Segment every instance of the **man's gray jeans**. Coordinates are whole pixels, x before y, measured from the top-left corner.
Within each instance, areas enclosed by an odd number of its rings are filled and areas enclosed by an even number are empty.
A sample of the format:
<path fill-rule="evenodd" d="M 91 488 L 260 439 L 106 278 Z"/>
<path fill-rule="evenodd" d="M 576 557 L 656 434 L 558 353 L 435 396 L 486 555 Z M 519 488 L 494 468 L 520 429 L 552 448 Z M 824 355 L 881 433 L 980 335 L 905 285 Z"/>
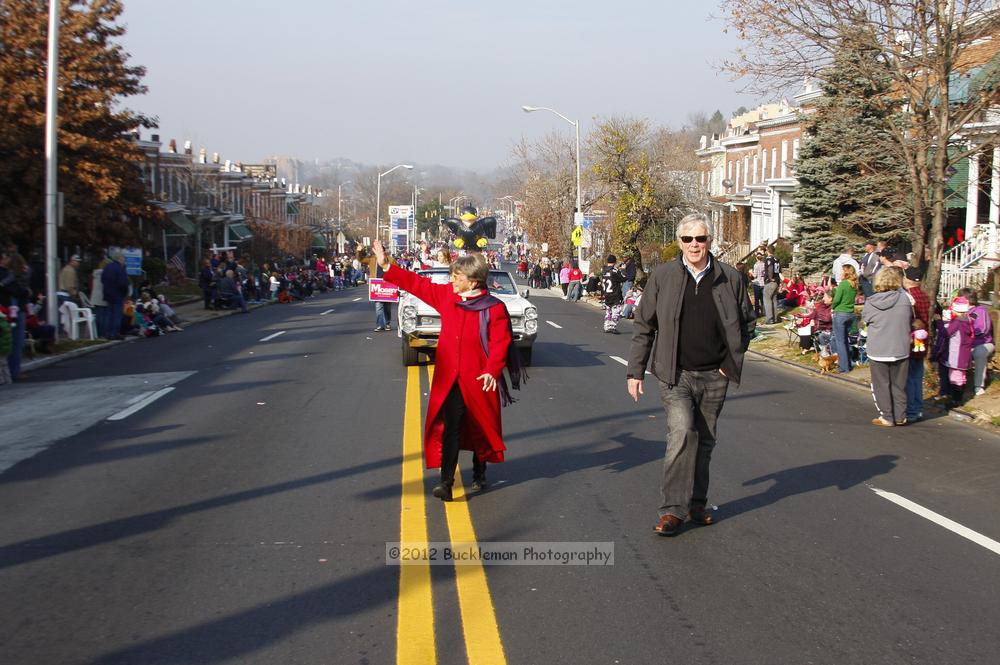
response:
<path fill-rule="evenodd" d="M 991 343 L 986 343 L 972 347 L 972 351 L 974 368 L 974 388 L 978 390 L 984 388 L 987 367 L 989 362 L 989 357 L 995 352 L 995 346 Z"/>
<path fill-rule="evenodd" d="M 765 321 L 769 323 L 777 322 L 777 300 L 778 284 L 775 282 L 769 282 L 764 285 L 763 292 L 764 299 Z"/>
<path fill-rule="evenodd" d="M 659 511 L 660 517 L 669 514 L 684 520 L 691 509 L 703 509 L 707 504 L 711 455 L 716 442 L 716 427 L 725 399 L 729 381 L 719 370 L 701 371 L 681 370 L 677 385 L 670 387 L 664 382 L 659 383 L 662 402 L 666 412 L 668 430 L 661 489 L 662 503 Z"/>

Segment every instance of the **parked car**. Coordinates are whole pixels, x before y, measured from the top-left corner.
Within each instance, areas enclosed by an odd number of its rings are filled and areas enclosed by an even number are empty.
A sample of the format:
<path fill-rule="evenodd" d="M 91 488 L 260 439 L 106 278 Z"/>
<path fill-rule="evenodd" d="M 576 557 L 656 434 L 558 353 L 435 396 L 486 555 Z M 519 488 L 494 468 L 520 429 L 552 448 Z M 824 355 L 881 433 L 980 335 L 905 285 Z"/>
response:
<path fill-rule="evenodd" d="M 408 366 L 417 364 L 420 353 L 432 355 L 437 347 L 441 324 L 439 313 L 414 295 L 401 290 L 397 312 L 397 330 L 401 339 L 403 365 Z M 528 299 L 528 289 L 519 292 L 510 273 L 500 270 L 490 270 L 488 284 L 489 292 L 505 303 L 512 323 L 514 343 L 520 351 L 524 365 L 531 365 L 533 343 L 537 337 L 538 323 L 537 309 Z M 420 275 L 428 277 L 435 283 L 445 284 L 449 282 L 449 270 L 443 268 L 417 271 Z"/>

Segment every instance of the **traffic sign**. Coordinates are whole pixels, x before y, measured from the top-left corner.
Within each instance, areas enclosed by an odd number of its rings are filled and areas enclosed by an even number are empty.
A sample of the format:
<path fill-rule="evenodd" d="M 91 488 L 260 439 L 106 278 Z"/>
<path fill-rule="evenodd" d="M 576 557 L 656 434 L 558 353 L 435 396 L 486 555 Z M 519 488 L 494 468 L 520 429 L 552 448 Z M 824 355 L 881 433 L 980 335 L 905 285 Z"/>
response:
<path fill-rule="evenodd" d="M 582 243 L 583 239 L 583 228 L 580 226 L 576 226 L 572 232 L 571 236 L 572 244 L 576 247 L 580 247 Z"/>

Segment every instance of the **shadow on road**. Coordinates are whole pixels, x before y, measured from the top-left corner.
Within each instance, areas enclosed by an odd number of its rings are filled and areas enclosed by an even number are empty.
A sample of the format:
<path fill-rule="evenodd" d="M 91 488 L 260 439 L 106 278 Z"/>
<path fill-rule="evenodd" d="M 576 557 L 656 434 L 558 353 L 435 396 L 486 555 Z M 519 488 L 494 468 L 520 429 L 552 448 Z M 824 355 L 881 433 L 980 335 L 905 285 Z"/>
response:
<path fill-rule="evenodd" d="M 84 447 L 75 444 L 71 447 L 61 445 L 51 446 L 44 451 L 30 458 L 23 460 L 0 475 L 0 484 L 21 482 L 57 476 L 68 470 L 131 459 L 168 452 L 206 443 L 218 438 L 214 436 L 198 436 L 137 444 L 125 446 L 105 447 L 113 442 L 106 440 Z M 121 438 L 131 438 L 178 426 L 169 426 L 165 428 L 149 428 L 142 434 L 134 433 Z"/>
<path fill-rule="evenodd" d="M 786 469 L 745 481 L 742 485 L 746 487 L 773 481 L 773 484 L 764 491 L 717 506 L 720 518 L 729 518 L 771 505 L 789 497 L 830 487 L 846 490 L 866 482 L 875 477 L 888 473 L 894 469 L 899 456 L 895 455 L 877 455 L 866 459 L 852 459 L 834 460 Z"/>
<path fill-rule="evenodd" d="M 140 663 L 209 663 L 232 662 L 278 642 L 291 639 L 308 626 L 320 624 L 392 604 L 397 600 L 398 572 L 396 567 L 380 565 L 371 570 L 301 593 L 293 595 L 143 642 L 100 656 L 91 662 L 101 665 L 120 665 Z"/>
<path fill-rule="evenodd" d="M 665 441 L 640 439 L 627 432 L 605 440 L 567 446 L 515 458 L 500 464 L 490 466 L 489 479 L 496 487 L 490 491 L 497 491 L 525 482 L 542 479 L 551 479 L 586 469 L 599 468 L 619 473 L 663 458 Z M 374 488 L 358 494 L 359 500 L 378 501 L 398 496 L 400 489 L 398 483 Z M 462 451 L 459 461 L 459 474 L 463 469 L 468 473 L 471 466 L 471 452 Z M 436 474 L 424 477 L 428 487 L 433 486 Z M 617 447 L 607 448 L 609 440 L 617 443 Z M 499 480 L 503 480 L 503 484 L 495 484 Z"/>
<path fill-rule="evenodd" d="M 398 466 L 403 458 L 396 456 L 376 461 L 221 496 L 130 517 L 114 520 L 14 543 L 0 547 L 0 569 L 18 565 L 116 541 L 160 529 L 178 518 L 212 509 L 309 487 L 390 466 Z"/>

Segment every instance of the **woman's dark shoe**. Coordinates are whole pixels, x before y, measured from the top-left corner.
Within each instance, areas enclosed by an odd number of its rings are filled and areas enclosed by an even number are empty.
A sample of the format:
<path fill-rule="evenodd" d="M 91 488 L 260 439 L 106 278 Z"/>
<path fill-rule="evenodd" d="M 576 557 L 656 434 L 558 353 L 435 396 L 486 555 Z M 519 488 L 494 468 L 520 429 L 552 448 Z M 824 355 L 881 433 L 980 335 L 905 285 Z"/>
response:
<path fill-rule="evenodd" d="M 487 483 L 485 477 L 478 478 L 474 478 L 470 488 L 472 492 L 481 492 L 487 488 Z"/>
<path fill-rule="evenodd" d="M 432 493 L 433 496 L 442 500 L 443 501 L 451 501 L 453 493 L 452 490 L 452 486 L 444 483 L 440 483 L 433 488 Z"/>

